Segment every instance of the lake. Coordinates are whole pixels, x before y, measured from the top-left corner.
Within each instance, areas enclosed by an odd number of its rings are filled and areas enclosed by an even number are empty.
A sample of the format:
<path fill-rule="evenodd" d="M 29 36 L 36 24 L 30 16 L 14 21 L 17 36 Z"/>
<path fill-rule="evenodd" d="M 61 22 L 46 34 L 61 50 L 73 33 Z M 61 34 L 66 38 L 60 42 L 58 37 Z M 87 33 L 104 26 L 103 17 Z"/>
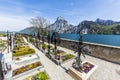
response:
<path fill-rule="evenodd" d="M 120 35 L 105 35 L 91 34 L 87 34 L 83 35 L 83 41 L 86 42 L 96 43 L 101 44 L 109 45 L 116 46 L 120 46 Z M 75 40 L 79 40 L 80 36 L 79 38 L 79 34 L 60 34 L 60 37 L 66 39 Z"/>

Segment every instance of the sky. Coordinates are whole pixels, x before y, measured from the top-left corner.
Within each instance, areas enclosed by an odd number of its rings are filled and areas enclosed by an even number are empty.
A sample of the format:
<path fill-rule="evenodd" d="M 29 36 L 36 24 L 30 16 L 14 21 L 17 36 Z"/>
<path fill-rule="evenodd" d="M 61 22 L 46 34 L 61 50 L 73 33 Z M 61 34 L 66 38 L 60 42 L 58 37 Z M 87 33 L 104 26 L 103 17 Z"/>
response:
<path fill-rule="evenodd" d="M 70 23 L 74 25 L 78 25 L 81 21 L 86 20 L 91 20 L 95 21 L 96 19 L 97 18 L 106 19 L 104 20 L 109 19 L 117 21 L 120 21 L 120 0 L 0 0 L 0 31 L 8 31 L 6 30 L 13 31 L 19 31 L 27 27 L 31 26 L 30 21 L 29 23 L 30 19 L 35 17 L 40 16 L 45 18 L 52 23 L 55 21 L 58 16 L 62 16 L 65 19 Z"/>

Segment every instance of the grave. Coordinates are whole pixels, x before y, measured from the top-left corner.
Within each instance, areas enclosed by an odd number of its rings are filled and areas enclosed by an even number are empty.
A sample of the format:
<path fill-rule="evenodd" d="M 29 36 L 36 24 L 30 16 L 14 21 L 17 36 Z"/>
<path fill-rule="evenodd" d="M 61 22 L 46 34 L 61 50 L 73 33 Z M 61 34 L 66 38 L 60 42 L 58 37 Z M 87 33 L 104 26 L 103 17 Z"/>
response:
<path fill-rule="evenodd" d="M 80 71 L 76 69 L 72 66 L 69 68 L 68 73 L 68 74 L 76 80 L 89 80 L 91 75 L 94 73 L 98 66 L 89 61 L 83 61 L 82 64 L 83 65 L 82 70 L 83 72 Z"/>
<path fill-rule="evenodd" d="M 84 58 L 85 56 L 85 54 L 91 54 L 91 51 L 84 46 L 87 46 L 83 44 L 83 35 L 80 34 L 79 43 L 74 45 L 73 46 L 74 50 L 75 48 L 75 53 L 77 53 L 77 58 L 76 56 L 75 60 L 72 65 L 68 70 L 68 74 L 76 80 L 89 80 L 90 77 L 96 69 L 97 67 L 98 66 L 94 64 L 91 62 L 87 61 L 83 61 L 81 60 L 81 56 L 82 54 Z"/>

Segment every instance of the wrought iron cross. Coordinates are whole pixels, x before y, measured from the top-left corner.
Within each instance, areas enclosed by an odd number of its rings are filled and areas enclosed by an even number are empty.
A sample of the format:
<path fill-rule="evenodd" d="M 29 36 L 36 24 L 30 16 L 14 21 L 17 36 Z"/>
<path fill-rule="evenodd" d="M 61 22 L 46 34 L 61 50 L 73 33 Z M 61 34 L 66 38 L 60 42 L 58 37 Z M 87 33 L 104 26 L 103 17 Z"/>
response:
<path fill-rule="evenodd" d="M 54 46 L 55 58 L 57 57 L 57 43 L 59 46 L 60 42 L 60 37 L 58 33 L 59 32 L 53 32 L 51 39 L 51 42 L 55 43 L 54 44 Z"/>
<path fill-rule="evenodd" d="M 82 61 L 80 57 L 81 57 L 82 54 L 84 58 L 85 56 L 85 54 L 90 54 L 91 52 L 86 48 L 84 47 L 87 45 L 83 44 L 83 35 L 80 34 L 79 42 L 72 47 L 75 49 L 75 53 L 77 53 L 77 57 L 75 58 L 75 62 L 73 62 L 72 66 L 81 72 L 82 72 L 82 65 L 83 67 L 82 62 Z"/>

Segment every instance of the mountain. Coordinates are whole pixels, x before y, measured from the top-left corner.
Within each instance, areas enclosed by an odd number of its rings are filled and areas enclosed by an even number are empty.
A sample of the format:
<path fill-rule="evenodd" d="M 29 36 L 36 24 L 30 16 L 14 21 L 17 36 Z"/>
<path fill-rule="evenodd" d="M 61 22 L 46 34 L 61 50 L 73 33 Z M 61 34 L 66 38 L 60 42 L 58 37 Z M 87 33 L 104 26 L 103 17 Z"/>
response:
<path fill-rule="evenodd" d="M 63 18 L 64 17 L 59 16 L 55 22 L 47 27 L 48 30 L 57 31 L 55 32 L 64 33 L 75 33 L 77 29 L 77 27 L 72 25 L 73 24 L 69 24 L 68 21 Z"/>
<path fill-rule="evenodd" d="M 101 34 L 120 34 L 120 23 L 116 23 L 116 24 L 104 26 L 101 27 Z"/>
<path fill-rule="evenodd" d="M 98 19 L 95 20 L 97 21 L 89 21 L 85 20 L 81 22 L 81 23 L 76 26 L 72 25 L 73 24 L 67 23 L 69 22 L 62 17 L 60 16 L 58 17 L 57 17 L 56 21 L 52 24 L 51 24 L 45 28 L 46 30 L 55 31 L 59 33 L 78 33 L 82 32 L 84 34 L 120 34 L 120 22 L 118 22 L 110 20 L 103 20 L 98 18 Z M 22 33 L 26 33 L 30 34 L 38 31 L 38 28 L 36 27 L 29 27 L 20 31 Z"/>
<path fill-rule="evenodd" d="M 38 31 L 36 30 L 39 28 L 35 27 L 30 27 L 26 28 L 18 32 L 21 33 L 32 34 Z"/>
<path fill-rule="evenodd" d="M 100 25 L 92 21 L 85 21 L 87 20 L 83 21 L 78 25 L 77 33 L 82 32 L 84 34 L 95 34 L 100 33 L 101 28 L 100 30 L 101 26 Z"/>
<path fill-rule="evenodd" d="M 112 20 L 105 20 L 98 18 L 97 18 L 95 22 L 98 24 L 103 25 L 112 25 L 118 23 L 120 23 Z"/>

